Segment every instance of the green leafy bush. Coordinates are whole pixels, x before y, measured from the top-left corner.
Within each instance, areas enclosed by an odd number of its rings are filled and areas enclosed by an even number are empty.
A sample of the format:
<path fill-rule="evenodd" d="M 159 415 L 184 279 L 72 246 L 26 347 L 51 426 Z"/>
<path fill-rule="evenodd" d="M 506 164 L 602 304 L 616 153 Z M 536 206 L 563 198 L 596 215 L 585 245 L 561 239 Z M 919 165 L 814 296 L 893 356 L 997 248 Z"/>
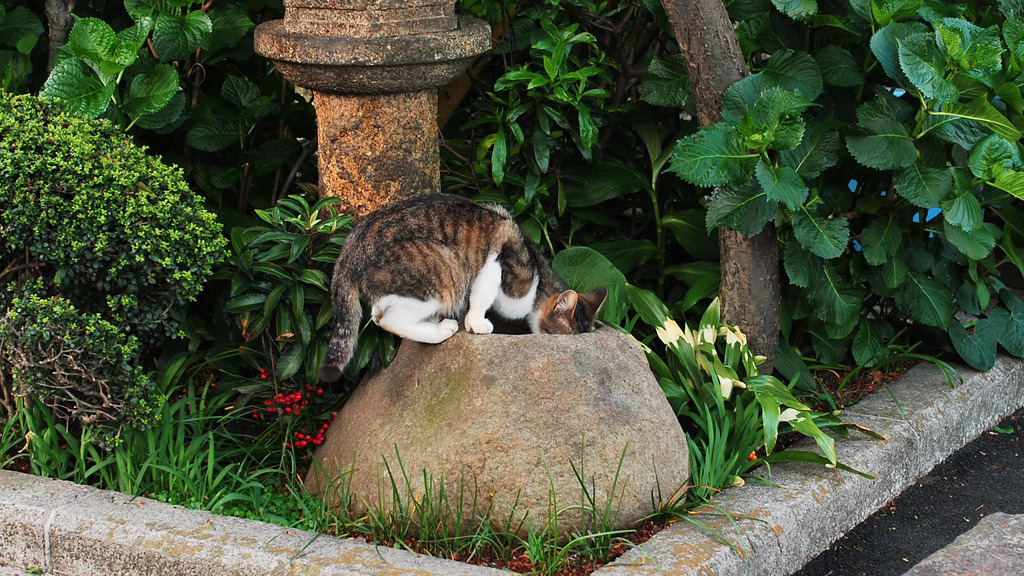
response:
<path fill-rule="evenodd" d="M 280 0 L 245 2 L 158 2 L 151 0 L 133 0 L 76 7 L 77 16 L 66 42 L 56 53 L 54 68 L 41 87 L 40 96 L 64 100 L 71 111 L 112 121 L 164 156 L 181 164 L 194 188 L 203 191 L 229 222 L 253 207 L 264 207 L 285 196 L 299 175 L 315 177 L 315 117 L 311 101 L 298 96 L 294 86 L 271 73 L 273 63 L 254 53 L 252 31 L 260 20 L 280 18 L 284 11 Z M 23 18 L 33 16 L 29 8 L 17 12 Z"/>
<path fill-rule="evenodd" d="M 709 230 L 724 225 L 752 236 L 773 220 L 778 229 L 789 288 L 786 292 L 788 316 L 800 322 L 790 335 L 806 334 L 819 359 L 829 364 L 843 361 L 850 352 L 857 363 L 870 365 L 887 354 L 889 342 L 900 334 L 951 345 L 972 366 L 985 370 L 994 364 L 997 343 L 1012 354 L 1024 354 L 1024 311 L 1001 278 L 1006 271 L 1023 272 L 1020 229 L 1024 222 L 1017 198 L 1024 198 L 1024 163 L 1021 159 L 1024 103 L 1021 87 L 1024 57 L 1024 24 L 1019 3 L 976 1 L 955 4 L 920 0 L 850 2 L 762 2 L 750 0 L 729 5 L 753 73 L 729 88 L 722 106 L 722 121 L 678 142 L 670 169 L 695 185 L 716 188 L 706 212 Z M 909 320 L 914 330 L 900 330 Z"/>
<path fill-rule="evenodd" d="M 65 298 L 47 296 L 42 281 L 37 281 L 21 295 L 12 298 L 0 323 L 0 355 L 11 377 L 10 384 L 2 382 L 9 417 L 15 412 L 10 398 L 18 397 L 45 404 L 59 420 L 77 419 L 83 423 L 117 427 L 123 424 L 138 428 L 144 428 L 156 423 L 163 400 L 154 383 L 134 361 L 138 346 L 137 338 L 126 334 L 99 314 L 84 314 Z"/>
<path fill-rule="evenodd" d="M 0 255 L 6 283 L 28 269 L 52 282 L 57 291 L 84 313 L 97 313 L 147 346 L 178 333 L 178 324 L 171 314 L 196 298 L 215 263 L 221 259 L 225 241 L 220 235 L 220 226 L 187 187 L 180 171 L 149 155 L 109 123 L 70 114 L 37 98 L 4 94 L 0 98 L 0 218 Z"/>

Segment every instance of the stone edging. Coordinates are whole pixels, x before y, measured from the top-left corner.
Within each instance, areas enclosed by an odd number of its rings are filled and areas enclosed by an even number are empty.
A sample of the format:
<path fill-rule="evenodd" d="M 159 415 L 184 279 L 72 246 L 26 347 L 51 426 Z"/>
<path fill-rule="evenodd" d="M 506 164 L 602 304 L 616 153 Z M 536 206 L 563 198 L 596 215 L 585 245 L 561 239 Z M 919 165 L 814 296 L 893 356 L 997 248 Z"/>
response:
<path fill-rule="evenodd" d="M 752 483 L 725 491 L 715 500 L 720 510 L 744 518 L 735 522 L 715 512 L 699 517 L 720 534 L 730 539 L 742 554 L 688 523 L 679 522 L 595 573 L 599 576 L 617 574 L 740 575 L 789 575 L 956 450 L 1024 404 L 1024 361 L 1001 356 L 992 370 L 983 374 L 962 368 L 963 383 L 951 390 L 938 368 L 928 364 L 917 366 L 890 388 L 908 417 L 902 421 L 896 404 L 885 391 L 873 395 L 845 412 L 844 418 L 888 436 L 885 442 L 856 433 L 836 443 L 841 462 L 879 477 L 872 481 L 850 473 L 797 464 L 773 465 L 772 486 Z M 502 574 L 496 570 L 447 561 L 365 543 L 283 528 L 260 522 L 213 515 L 118 493 L 0 470 L 0 565 L 40 568 L 56 575 L 75 576 L 151 575 L 188 576 L 298 574 L 341 575 L 425 574 L 480 576 Z"/>

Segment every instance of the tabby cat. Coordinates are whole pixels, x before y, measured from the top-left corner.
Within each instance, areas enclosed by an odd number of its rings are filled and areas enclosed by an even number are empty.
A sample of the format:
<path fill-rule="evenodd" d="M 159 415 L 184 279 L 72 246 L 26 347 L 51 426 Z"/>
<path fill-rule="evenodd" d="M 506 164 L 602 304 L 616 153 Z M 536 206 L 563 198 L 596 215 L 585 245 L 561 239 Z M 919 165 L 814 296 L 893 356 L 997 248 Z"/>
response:
<path fill-rule="evenodd" d="M 332 297 L 337 320 L 320 374 L 325 383 L 338 379 L 352 355 L 361 322 L 360 296 L 370 305 L 375 324 L 403 338 L 426 343 L 440 343 L 455 334 L 463 323 L 468 333 L 489 334 L 495 329 L 486 313 L 511 321 L 524 320 L 532 333 L 571 334 L 593 331 L 596 315 L 609 293 L 603 286 L 582 295 L 569 289 L 541 254 L 536 244 L 527 236 L 503 208 L 452 195 L 430 194 L 414 197 L 386 207 L 367 216 L 349 235 L 333 272 Z"/>

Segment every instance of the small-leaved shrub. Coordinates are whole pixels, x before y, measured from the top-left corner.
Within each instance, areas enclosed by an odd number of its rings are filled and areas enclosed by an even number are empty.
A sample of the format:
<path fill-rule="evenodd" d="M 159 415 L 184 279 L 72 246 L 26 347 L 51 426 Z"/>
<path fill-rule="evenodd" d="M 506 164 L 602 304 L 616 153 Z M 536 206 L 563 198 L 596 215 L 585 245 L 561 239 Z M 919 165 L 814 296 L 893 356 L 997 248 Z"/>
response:
<path fill-rule="evenodd" d="M 100 313 L 110 323 L 139 338 L 141 346 L 148 346 L 179 332 L 172 313 L 197 297 L 214 264 L 220 260 L 225 242 L 214 216 L 203 208 L 201 199 L 190 193 L 180 170 L 150 156 L 110 123 L 66 113 L 58 106 L 31 96 L 0 95 L 0 262 L 4 283 L 17 279 L 21 271 L 32 270 L 49 281 L 83 313 Z"/>
<path fill-rule="evenodd" d="M 158 392 L 154 383 L 133 360 L 138 347 L 137 337 L 127 335 L 97 314 L 84 314 L 65 298 L 47 296 L 42 281 L 38 280 L 25 290 L 25 294 L 13 297 L 0 321 L 0 358 L 8 367 L 11 381 L 4 386 L 8 415 L 14 413 L 12 397 L 23 397 L 48 406 L 58 418 L 115 427 L 121 424 L 144 428 L 155 423 L 164 399 Z"/>

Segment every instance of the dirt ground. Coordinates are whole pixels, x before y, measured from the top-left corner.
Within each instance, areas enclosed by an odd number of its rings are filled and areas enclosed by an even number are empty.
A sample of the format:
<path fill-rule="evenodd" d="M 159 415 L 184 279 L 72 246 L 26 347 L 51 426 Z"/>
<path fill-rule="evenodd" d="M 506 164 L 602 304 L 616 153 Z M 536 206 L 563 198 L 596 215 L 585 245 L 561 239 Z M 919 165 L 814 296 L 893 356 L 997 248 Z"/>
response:
<path fill-rule="evenodd" d="M 904 491 L 897 499 L 876 512 L 803 568 L 796 576 L 900 576 L 914 565 L 970 529 L 984 516 L 999 511 L 1011 514 L 1024 514 L 1024 422 L 1024 409 L 1018 411 L 935 467 L 929 474 Z"/>

